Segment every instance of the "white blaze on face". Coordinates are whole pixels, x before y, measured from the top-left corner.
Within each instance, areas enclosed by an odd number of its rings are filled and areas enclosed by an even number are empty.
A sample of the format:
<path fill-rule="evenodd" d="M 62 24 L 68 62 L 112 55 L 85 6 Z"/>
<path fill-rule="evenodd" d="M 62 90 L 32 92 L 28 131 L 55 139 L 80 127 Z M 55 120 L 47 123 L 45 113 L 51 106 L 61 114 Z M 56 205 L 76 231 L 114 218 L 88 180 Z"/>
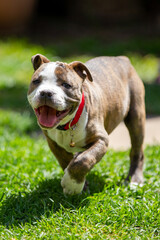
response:
<path fill-rule="evenodd" d="M 57 67 L 56 63 L 52 62 L 45 64 L 46 65 L 40 73 L 39 76 L 42 80 L 42 81 L 38 87 L 32 92 L 28 95 L 28 100 L 31 105 L 34 109 L 37 108 L 37 107 L 39 103 L 39 96 L 41 91 L 48 91 L 52 93 L 53 95 L 54 101 L 56 105 L 53 107 L 56 107 L 57 110 L 62 111 L 66 109 L 66 103 L 65 99 L 66 95 L 64 91 L 60 88 L 62 87 L 57 86 L 57 78 L 54 72 L 55 72 L 55 68 Z"/>

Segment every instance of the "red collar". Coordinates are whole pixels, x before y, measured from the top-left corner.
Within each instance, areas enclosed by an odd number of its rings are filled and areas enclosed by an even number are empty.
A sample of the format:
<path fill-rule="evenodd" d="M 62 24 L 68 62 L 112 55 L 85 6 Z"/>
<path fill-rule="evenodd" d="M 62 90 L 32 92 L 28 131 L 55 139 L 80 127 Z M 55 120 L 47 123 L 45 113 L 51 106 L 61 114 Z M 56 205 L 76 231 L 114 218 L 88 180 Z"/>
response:
<path fill-rule="evenodd" d="M 61 125 L 56 128 L 59 130 L 67 130 L 76 124 L 79 120 L 83 111 L 83 109 L 85 105 L 85 100 L 84 93 L 82 93 L 82 99 L 77 111 L 75 116 L 72 121 L 70 121 L 64 125 Z"/>

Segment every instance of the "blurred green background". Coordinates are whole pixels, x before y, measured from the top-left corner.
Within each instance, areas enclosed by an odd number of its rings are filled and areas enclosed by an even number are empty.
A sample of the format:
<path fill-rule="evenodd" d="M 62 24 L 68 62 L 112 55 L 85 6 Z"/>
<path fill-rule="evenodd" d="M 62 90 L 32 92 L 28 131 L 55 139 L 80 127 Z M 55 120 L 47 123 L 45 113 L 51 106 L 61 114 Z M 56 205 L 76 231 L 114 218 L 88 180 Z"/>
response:
<path fill-rule="evenodd" d="M 22 5 L 21 0 L 2 0 L 0 3 L 0 127 L 2 132 L 5 128 L 17 131 L 33 132 L 38 130 L 35 117 L 27 101 L 27 90 L 33 71 L 31 61 L 32 55 L 39 53 L 46 55 L 52 62 L 57 60 L 68 62 L 76 60 L 84 62 L 93 57 L 106 55 L 111 56 L 124 55 L 128 56 L 144 83 L 146 92 L 146 111 L 148 116 L 160 115 L 160 29 L 159 18 L 160 14 L 159 7 L 159 1 L 155 0 L 151 1 L 116 0 L 100 1 L 96 0 L 92 1 L 88 0 L 79 2 L 75 1 L 67 2 L 66 0 L 56 1 L 53 9 L 52 2 L 45 5 L 42 0 L 24 0 Z"/>
<path fill-rule="evenodd" d="M 34 44 L 23 38 L 14 38 L 0 41 L 0 125 L 2 128 L 7 126 L 13 130 L 26 128 L 26 131 L 36 130 L 38 129 L 35 122 L 35 117 L 34 117 L 27 101 L 27 90 L 33 72 L 32 65 L 30 60 L 32 55 L 39 53 L 46 55 L 50 60 L 54 61 L 58 60 L 68 62 L 75 60 L 78 60 L 84 62 L 93 57 L 100 55 L 125 55 L 129 57 L 132 63 L 145 85 L 146 93 L 146 111 L 148 115 L 156 115 L 160 114 L 160 85 L 156 84 L 155 82 L 158 75 L 158 71 L 160 48 L 160 41 L 157 39 L 152 40 L 138 39 L 132 40 L 125 42 L 116 41 L 107 45 L 102 41 L 91 38 L 86 38 L 67 41 L 63 43 L 57 43 L 50 45 L 44 46 L 40 44 Z"/>

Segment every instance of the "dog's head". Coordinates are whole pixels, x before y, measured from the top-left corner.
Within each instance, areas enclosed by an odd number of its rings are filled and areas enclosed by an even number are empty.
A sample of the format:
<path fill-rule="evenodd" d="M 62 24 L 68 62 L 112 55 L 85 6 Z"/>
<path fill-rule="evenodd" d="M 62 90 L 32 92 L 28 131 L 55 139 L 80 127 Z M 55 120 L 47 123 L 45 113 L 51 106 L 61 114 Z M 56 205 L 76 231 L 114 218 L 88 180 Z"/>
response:
<path fill-rule="evenodd" d="M 86 66 L 82 63 L 77 61 L 68 64 L 60 62 L 51 62 L 43 55 L 38 54 L 33 56 L 31 60 L 35 71 L 32 77 L 28 92 L 28 100 L 34 111 L 37 117 L 38 123 L 42 129 L 54 128 L 58 126 L 66 123 L 72 119 L 74 114 L 80 103 L 82 95 L 82 85 L 85 79 L 92 81 L 92 78 L 90 73 Z"/>

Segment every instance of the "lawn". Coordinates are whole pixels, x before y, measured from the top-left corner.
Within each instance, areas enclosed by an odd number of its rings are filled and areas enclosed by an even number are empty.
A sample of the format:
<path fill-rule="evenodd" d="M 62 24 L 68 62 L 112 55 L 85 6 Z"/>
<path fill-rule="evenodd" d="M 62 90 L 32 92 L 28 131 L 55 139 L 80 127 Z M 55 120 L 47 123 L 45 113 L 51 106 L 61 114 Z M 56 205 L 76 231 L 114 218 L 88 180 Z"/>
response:
<path fill-rule="evenodd" d="M 0 154 L 0 163 L 1 167 L 0 178 L 0 239 L 86 239 L 160 239 L 160 219 L 160 167 L 159 162 L 160 150 L 159 146 L 149 147 L 145 148 L 145 156 L 146 160 L 144 172 L 145 182 L 144 186 L 136 189 L 132 189 L 128 186 L 123 186 L 123 182 L 128 170 L 129 162 L 128 151 L 124 152 L 115 152 L 110 149 L 103 159 L 91 172 L 86 179 L 89 181 L 89 191 L 80 195 L 72 197 L 68 197 L 64 196 L 60 184 L 60 179 L 64 175 L 57 162 L 50 152 L 47 145 L 42 137 L 35 140 L 26 134 L 28 127 L 22 117 L 18 119 L 20 123 L 15 132 L 14 130 L 13 121 L 0 138 L 1 149 Z M 1 133 L 4 128 L 1 127 Z"/>
<path fill-rule="evenodd" d="M 160 114 L 160 87 L 152 84 L 158 72 L 158 55 L 159 42 L 156 40 L 150 44 L 146 40 L 144 45 L 136 40 L 130 43 L 118 43 L 112 44 L 106 47 L 95 40 L 91 40 L 85 39 L 78 42 L 74 41 L 69 45 L 60 43 L 52 46 L 44 46 L 32 44 L 25 40 L 13 39 L 0 42 L 0 156 L 0 239 L 8 240 L 20 239 L 24 240 L 43 239 L 131 239 L 160 239 L 160 146 L 148 146 L 145 150 L 145 162 L 144 173 L 145 183 L 143 187 L 131 188 L 123 184 L 129 167 L 129 151 L 117 152 L 110 149 L 100 163 L 88 174 L 87 179 L 89 183 L 89 190 L 81 195 L 70 197 L 64 196 L 60 183 L 63 173 L 56 160 L 51 153 L 46 142 L 40 132 L 26 98 L 27 87 L 33 70 L 30 61 L 31 56 L 39 52 L 46 55 L 49 59 L 67 61 L 78 60 L 85 61 L 91 57 L 99 55 L 115 55 L 124 54 L 129 56 L 133 64 L 144 81 L 146 90 L 146 109 L 148 114 Z"/>

